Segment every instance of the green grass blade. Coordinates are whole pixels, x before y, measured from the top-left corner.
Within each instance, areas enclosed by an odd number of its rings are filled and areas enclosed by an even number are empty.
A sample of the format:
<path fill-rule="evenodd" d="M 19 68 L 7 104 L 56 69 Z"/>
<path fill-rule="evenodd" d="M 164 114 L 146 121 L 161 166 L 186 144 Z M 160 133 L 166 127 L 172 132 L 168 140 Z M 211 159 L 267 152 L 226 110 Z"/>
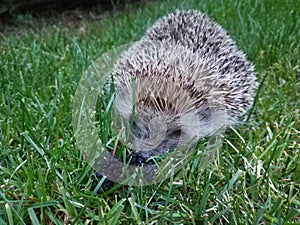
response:
<path fill-rule="evenodd" d="M 33 225 L 40 225 L 39 221 L 37 217 L 33 208 L 28 208 L 28 213 L 30 217 L 31 221 Z"/>

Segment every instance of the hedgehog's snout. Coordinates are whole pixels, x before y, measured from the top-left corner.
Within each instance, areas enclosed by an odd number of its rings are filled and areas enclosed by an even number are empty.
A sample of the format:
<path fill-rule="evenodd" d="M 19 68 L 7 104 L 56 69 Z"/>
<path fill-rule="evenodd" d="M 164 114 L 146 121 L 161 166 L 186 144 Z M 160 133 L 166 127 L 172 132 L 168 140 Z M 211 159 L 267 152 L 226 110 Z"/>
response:
<path fill-rule="evenodd" d="M 137 138 L 140 139 L 148 139 L 150 136 L 150 129 L 148 125 L 146 124 L 137 124 L 137 122 L 135 121 L 133 121 L 131 129 L 132 134 Z"/>
<path fill-rule="evenodd" d="M 167 128 L 166 127 L 165 121 L 163 117 L 156 115 L 155 116 L 150 113 L 143 110 L 142 111 L 138 111 L 134 117 L 133 121 L 129 120 L 130 128 L 130 132 L 132 137 L 134 150 L 139 151 L 147 150 L 151 150 L 155 148 L 162 142 L 166 135 Z"/>
<path fill-rule="evenodd" d="M 175 150 L 179 142 L 180 137 L 182 132 L 181 128 L 174 126 L 174 119 L 170 121 L 170 117 L 164 114 L 159 114 L 148 116 L 138 113 L 134 120 L 130 129 L 131 134 L 133 143 L 133 147 L 135 151 L 148 151 L 150 150 L 156 152 L 156 155 L 160 155 L 165 152 L 169 152 Z M 149 112 L 146 114 L 149 115 Z"/>

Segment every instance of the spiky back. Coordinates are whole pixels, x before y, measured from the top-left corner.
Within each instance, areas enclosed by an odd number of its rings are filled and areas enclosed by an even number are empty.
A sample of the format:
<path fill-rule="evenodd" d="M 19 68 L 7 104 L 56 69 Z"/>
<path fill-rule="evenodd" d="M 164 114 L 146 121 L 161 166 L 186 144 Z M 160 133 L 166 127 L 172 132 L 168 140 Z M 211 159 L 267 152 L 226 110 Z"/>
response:
<path fill-rule="evenodd" d="M 194 11 L 178 11 L 165 17 L 155 23 L 146 33 L 144 39 L 150 40 L 154 42 L 159 41 L 167 42 L 171 44 L 184 46 L 204 59 L 207 63 L 206 67 L 211 67 L 212 72 L 210 76 L 215 76 L 212 86 L 216 87 L 218 92 L 223 92 L 226 97 L 227 108 L 231 116 L 236 117 L 245 113 L 252 104 L 257 84 L 253 65 L 248 61 L 243 53 L 238 50 L 233 40 L 228 35 L 226 31 L 219 25 L 214 22 L 204 14 Z M 197 84 L 201 87 L 201 81 Z M 192 64 L 197 62 L 189 62 Z"/>

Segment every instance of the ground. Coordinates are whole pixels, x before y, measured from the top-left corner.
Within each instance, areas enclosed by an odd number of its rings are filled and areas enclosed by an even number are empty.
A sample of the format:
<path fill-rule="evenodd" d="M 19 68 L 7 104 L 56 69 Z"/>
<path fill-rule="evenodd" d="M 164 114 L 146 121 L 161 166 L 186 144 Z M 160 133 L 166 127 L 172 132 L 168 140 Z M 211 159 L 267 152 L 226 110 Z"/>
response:
<path fill-rule="evenodd" d="M 108 11 L 93 9 L 87 14 L 77 10 L 70 12 L 44 17 L 38 17 L 27 14 L 18 16 L 13 24 L 2 26 L 0 35 L 0 224 L 267 224 L 300 224 L 300 92 L 300 53 L 300 1 L 294 0 L 283 3 L 279 0 L 247 1 L 178 1 L 149 1 L 127 5 L 118 10 Z M 196 154 L 186 165 L 183 170 L 157 185 L 134 187 L 119 185 L 101 195 L 96 195 L 91 189 L 93 172 L 77 147 L 72 126 L 72 101 L 81 76 L 91 63 L 107 51 L 117 46 L 140 39 L 146 29 L 160 17 L 177 9 L 197 9 L 206 13 L 225 28 L 240 48 L 255 65 L 260 86 L 253 109 L 248 113 L 246 122 L 227 131 L 219 153 L 202 172 L 199 168 L 200 161 Z"/>

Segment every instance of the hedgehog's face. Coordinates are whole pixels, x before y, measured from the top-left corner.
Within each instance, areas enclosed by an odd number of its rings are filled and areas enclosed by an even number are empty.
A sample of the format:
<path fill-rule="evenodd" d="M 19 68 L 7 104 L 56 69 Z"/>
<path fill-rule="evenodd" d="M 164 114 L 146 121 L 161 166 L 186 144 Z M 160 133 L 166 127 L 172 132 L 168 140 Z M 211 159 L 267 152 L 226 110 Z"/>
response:
<path fill-rule="evenodd" d="M 186 84 L 181 83 L 180 74 L 175 76 L 176 80 L 172 76 L 167 77 L 159 76 L 154 79 L 150 76 L 136 78 L 135 83 L 132 84 L 128 81 L 122 83 L 116 79 L 116 86 L 115 84 L 116 94 L 115 105 L 118 112 L 126 126 L 126 134 L 129 139 L 125 141 L 130 144 L 135 151 L 155 151 L 159 155 L 164 152 L 173 151 L 177 148 L 193 139 L 199 130 L 199 116 L 195 106 L 195 101 L 192 100 L 191 95 Z"/>
<path fill-rule="evenodd" d="M 126 127 L 126 135 L 128 139 L 126 141 L 133 150 L 138 151 L 152 151 L 156 155 L 161 155 L 166 152 L 170 152 L 183 145 L 189 142 L 199 130 L 199 116 L 196 111 L 191 110 L 188 112 L 178 114 L 174 108 L 175 103 L 169 99 L 164 100 L 158 97 L 154 98 L 139 98 L 138 99 L 133 107 L 132 98 L 128 98 L 129 94 L 118 93 L 116 96 L 116 103 L 117 111 Z"/>
<path fill-rule="evenodd" d="M 142 108 L 144 109 L 137 108 L 134 117 L 130 116 L 127 120 L 129 125 L 133 148 L 137 151 L 147 151 L 151 150 L 157 153 L 155 155 L 160 155 L 165 152 L 169 152 L 174 150 L 178 145 L 181 133 L 181 130 L 179 126 L 175 126 L 177 125 L 176 118 L 171 116 L 166 113 L 161 113 L 156 112 L 151 109 L 147 108 Z"/>

